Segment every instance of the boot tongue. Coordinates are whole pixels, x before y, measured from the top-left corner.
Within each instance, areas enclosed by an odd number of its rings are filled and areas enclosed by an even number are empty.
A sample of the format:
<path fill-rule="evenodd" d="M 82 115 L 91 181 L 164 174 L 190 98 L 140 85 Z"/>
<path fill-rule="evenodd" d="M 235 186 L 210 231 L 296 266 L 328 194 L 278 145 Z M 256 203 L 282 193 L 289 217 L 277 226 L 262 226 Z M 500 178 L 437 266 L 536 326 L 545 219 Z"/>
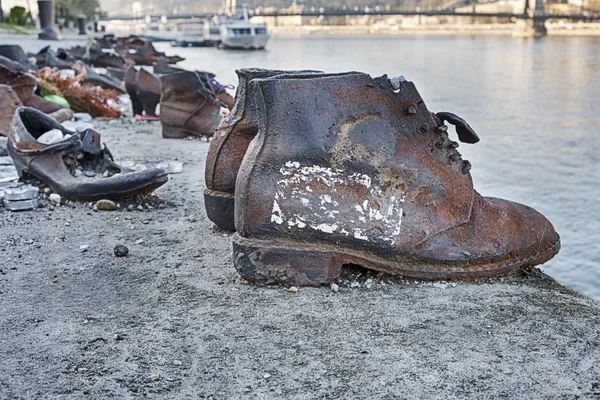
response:
<path fill-rule="evenodd" d="M 455 126 L 458 137 L 461 142 L 466 143 L 472 144 L 476 143 L 480 140 L 478 136 L 471 126 L 462 118 L 453 113 L 447 112 L 439 112 L 435 114 L 442 122 L 447 122 Z"/>

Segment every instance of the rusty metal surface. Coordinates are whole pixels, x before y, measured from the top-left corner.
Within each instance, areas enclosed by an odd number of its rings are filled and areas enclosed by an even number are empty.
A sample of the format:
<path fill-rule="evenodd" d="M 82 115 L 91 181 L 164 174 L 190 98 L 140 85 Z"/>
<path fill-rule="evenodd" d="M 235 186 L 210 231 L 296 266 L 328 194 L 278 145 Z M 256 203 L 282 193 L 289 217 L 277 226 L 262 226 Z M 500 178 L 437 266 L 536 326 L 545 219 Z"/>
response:
<path fill-rule="evenodd" d="M 209 219 L 222 228 L 229 230 L 235 230 L 233 210 L 235 183 L 240 164 L 252 139 L 256 136 L 258 129 L 257 112 L 254 99 L 254 94 L 250 92 L 249 84 L 251 80 L 279 76 L 283 77 L 300 78 L 304 76 L 330 76 L 336 74 L 326 74 L 320 71 L 306 70 L 291 71 L 262 69 L 253 68 L 236 70 L 239 80 L 235 98 L 236 100 L 231 113 L 221 121 L 208 151 L 205 173 L 205 181 L 206 185 L 205 196 L 206 211 Z"/>
<path fill-rule="evenodd" d="M 0 84 L 0 110 L 2 110 L 0 113 L 0 136 L 7 136 L 9 129 L 11 120 L 14 113 L 17 108 L 23 105 L 21 101 L 18 96 L 10 86 L 2 84 Z"/>
<path fill-rule="evenodd" d="M 213 136 L 220 119 L 219 113 L 221 105 L 211 88 L 207 75 L 189 71 L 183 71 L 161 76 L 162 90 L 160 101 L 161 107 L 160 119 L 163 127 L 163 138 L 182 138 L 188 136 Z"/>
<path fill-rule="evenodd" d="M 0 55 L 0 84 L 5 84 L 11 86 L 22 102 L 27 101 L 32 96 L 37 83 L 35 76 L 29 74 L 20 64 Z"/>
<path fill-rule="evenodd" d="M 483 198 L 473 190 L 469 163 L 461 158 L 456 142 L 450 140 L 447 127 L 428 111 L 413 83 L 402 81 L 395 90 L 386 77 L 374 78 L 362 74 L 311 79 L 260 79 L 251 82 L 258 106 L 259 133 L 251 144 L 240 168 L 235 197 L 235 225 L 238 231 L 235 258 L 239 272 L 259 270 L 268 274 L 279 265 L 288 265 L 295 274 L 310 264 L 304 261 L 315 246 L 335 246 L 333 266 L 339 269 L 343 263 L 356 263 L 386 272 L 425 278 L 458 278 L 493 275 L 522 266 L 545 261 L 555 255 L 560 246 L 558 237 L 549 221 L 531 208 L 502 200 Z M 460 117 L 443 115 L 446 119 L 453 118 L 464 141 L 475 141 L 476 135 Z M 262 252 L 251 251 L 252 257 L 243 249 L 255 247 L 253 240 L 268 243 Z M 298 247 L 297 256 L 286 259 L 286 250 Z M 260 259 L 267 251 L 279 255 L 264 262 Z"/>

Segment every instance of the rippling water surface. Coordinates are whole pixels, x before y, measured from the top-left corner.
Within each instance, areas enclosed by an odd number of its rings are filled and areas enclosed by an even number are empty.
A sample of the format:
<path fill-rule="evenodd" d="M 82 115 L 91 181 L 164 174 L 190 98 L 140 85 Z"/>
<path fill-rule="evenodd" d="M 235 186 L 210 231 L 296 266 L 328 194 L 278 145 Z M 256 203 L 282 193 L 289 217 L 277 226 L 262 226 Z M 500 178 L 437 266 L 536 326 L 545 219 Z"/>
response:
<path fill-rule="evenodd" d="M 326 36 L 322 37 L 274 37 L 265 52 L 222 51 L 214 49 L 172 49 L 166 44 L 159 44 L 159 48 L 170 53 L 176 52 L 188 58 L 181 66 L 215 72 L 223 83 L 237 82 L 234 70 L 241 67 L 258 67 L 284 69 L 317 69 L 329 71 L 356 70 L 375 74 L 403 75 L 414 82 L 431 111 L 452 111 L 466 118 L 479 134 L 481 142 L 475 145 L 461 145 L 460 150 L 473 164 L 472 173 L 476 189 L 484 195 L 500 197 L 527 204 L 542 212 L 553 222 L 562 239 L 562 249 L 559 255 L 545 265 L 544 270 L 561 282 L 600 301 L 600 38 L 584 37 L 547 37 L 539 40 L 519 39 L 506 36 Z"/>

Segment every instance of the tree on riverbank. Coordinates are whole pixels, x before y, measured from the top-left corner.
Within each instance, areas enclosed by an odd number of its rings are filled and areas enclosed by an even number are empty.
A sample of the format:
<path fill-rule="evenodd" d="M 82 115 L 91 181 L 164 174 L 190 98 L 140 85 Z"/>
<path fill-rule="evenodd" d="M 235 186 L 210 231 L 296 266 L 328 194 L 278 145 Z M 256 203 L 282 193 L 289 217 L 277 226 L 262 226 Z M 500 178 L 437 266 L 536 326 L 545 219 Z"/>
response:
<path fill-rule="evenodd" d="M 88 20 L 94 18 L 95 15 L 101 14 L 99 2 L 98 0 L 55 0 L 56 16 L 60 18 L 64 18 L 68 20 L 76 21 L 78 15 L 82 14 L 87 16 Z"/>

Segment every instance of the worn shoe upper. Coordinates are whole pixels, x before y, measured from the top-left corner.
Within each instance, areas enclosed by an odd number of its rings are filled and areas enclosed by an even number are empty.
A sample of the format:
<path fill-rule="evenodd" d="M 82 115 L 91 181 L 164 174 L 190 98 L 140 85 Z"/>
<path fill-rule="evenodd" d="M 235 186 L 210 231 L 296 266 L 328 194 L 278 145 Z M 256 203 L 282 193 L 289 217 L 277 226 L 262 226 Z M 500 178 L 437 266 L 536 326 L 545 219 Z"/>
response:
<path fill-rule="evenodd" d="M 449 270 L 446 278 L 472 276 L 488 268 L 502 269 L 545 262 L 558 252 L 560 241 L 550 222 L 532 208 L 505 200 L 481 197 L 473 188 L 469 163 L 460 156 L 457 143 L 450 140 L 443 119 L 455 123 L 463 139 L 472 142 L 479 140 L 467 123 L 450 114 L 434 115 L 428 111 L 414 84 L 403 79 L 373 78 L 365 74 L 350 74 L 310 79 L 258 79 L 251 82 L 258 112 L 259 132 L 244 157 L 236 182 L 235 227 L 243 238 L 290 240 L 300 243 L 331 244 L 406 265 L 415 266 L 416 276 L 430 277 L 432 271 Z"/>
<path fill-rule="evenodd" d="M 168 179 L 166 172 L 160 169 L 152 169 L 139 172 L 132 171 L 115 164 L 111 154 L 106 147 L 101 145 L 100 134 L 90 129 L 80 133 L 69 131 L 53 119 L 32 108 L 22 107 L 15 111 L 9 132 L 8 151 L 20 175 L 27 174 L 32 175 L 47 184 L 56 192 L 68 198 L 84 201 L 127 197 L 150 192 L 166 183 Z M 61 138 L 45 143 L 40 137 L 52 131 Z"/>

